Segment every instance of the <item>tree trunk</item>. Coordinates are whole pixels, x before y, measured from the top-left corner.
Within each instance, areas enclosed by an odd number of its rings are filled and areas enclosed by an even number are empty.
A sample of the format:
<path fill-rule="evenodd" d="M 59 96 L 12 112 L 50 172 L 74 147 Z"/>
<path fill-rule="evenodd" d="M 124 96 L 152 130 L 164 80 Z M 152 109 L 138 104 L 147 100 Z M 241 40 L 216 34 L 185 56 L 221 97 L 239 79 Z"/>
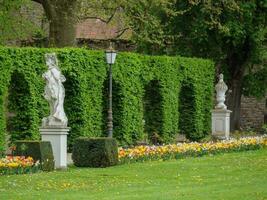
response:
<path fill-rule="evenodd" d="M 241 129 L 240 128 L 240 111 L 241 105 L 242 87 L 242 78 L 238 78 L 240 79 L 235 79 L 231 80 L 229 90 L 231 91 L 229 94 L 227 101 L 228 109 L 232 111 L 230 121 L 230 130 L 232 131 Z"/>
<path fill-rule="evenodd" d="M 240 114 L 241 104 L 242 88 L 242 84 L 243 78 L 245 74 L 245 70 L 248 63 L 250 57 L 249 53 L 251 48 L 249 40 L 249 38 L 246 38 L 244 42 L 241 46 L 234 48 L 233 46 L 233 50 L 232 53 L 228 54 L 228 56 L 226 62 L 227 66 L 229 67 L 228 71 L 230 72 L 230 76 L 229 89 L 231 92 L 228 93 L 229 97 L 228 95 L 227 101 L 228 109 L 232 111 L 232 113 L 230 119 L 230 130 L 232 131 L 236 130 L 240 130 Z"/>
<path fill-rule="evenodd" d="M 43 6 L 45 13 L 49 21 L 49 46 L 52 47 L 59 47 L 74 46 L 75 44 L 75 38 L 76 24 L 77 20 L 76 17 L 76 13 L 77 1 L 75 0 L 33 0 L 39 3 Z"/>
<path fill-rule="evenodd" d="M 61 15 L 61 13 L 56 13 L 56 16 L 53 16 L 49 24 L 49 46 L 52 47 L 58 47 L 75 46 L 75 31 L 76 31 L 75 27 L 75 23 L 74 18 L 69 16 Z"/>

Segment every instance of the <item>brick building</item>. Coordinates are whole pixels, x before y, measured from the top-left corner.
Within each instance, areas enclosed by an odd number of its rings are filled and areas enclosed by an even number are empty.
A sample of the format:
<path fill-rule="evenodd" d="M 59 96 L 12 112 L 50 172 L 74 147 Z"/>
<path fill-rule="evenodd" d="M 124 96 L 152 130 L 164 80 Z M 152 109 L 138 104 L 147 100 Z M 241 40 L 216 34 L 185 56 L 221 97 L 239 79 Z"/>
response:
<path fill-rule="evenodd" d="M 135 45 L 130 42 L 131 33 L 130 29 L 125 31 L 124 27 L 120 23 L 116 23 L 116 21 L 120 21 L 119 20 L 115 18 L 113 23 L 109 24 L 106 23 L 98 19 L 87 19 L 78 23 L 76 26 L 76 37 L 77 45 L 80 46 L 84 46 L 88 47 L 92 49 L 105 49 L 109 46 L 109 42 L 112 41 L 114 42 L 117 50 L 122 51 L 132 51 L 135 49 Z"/>

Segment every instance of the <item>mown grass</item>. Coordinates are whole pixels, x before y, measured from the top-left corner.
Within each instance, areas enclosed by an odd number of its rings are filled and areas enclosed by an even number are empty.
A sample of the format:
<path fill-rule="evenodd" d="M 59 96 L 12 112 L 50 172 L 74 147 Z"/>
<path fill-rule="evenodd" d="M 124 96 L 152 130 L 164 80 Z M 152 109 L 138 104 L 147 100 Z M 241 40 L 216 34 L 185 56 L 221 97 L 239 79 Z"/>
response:
<path fill-rule="evenodd" d="M 13 199 L 80 199 L 101 200 L 120 199 L 125 200 L 129 199 L 156 200 L 180 199 L 191 200 L 205 199 L 228 200 L 262 200 L 267 199 L 267 149 L 259 150 L 224 154 L 213 156 L 206 156 L 198 158 L 189 158 L 177 160 L 165 161 L 158 161 L 121 165 L 113 167 L 100 169 L 80 168 L 71 167 L 66 171 L 59 171 L 47 173 L 44 172 L 30 175 L 22 175 L 0 176 L 0 199 L 6 200 Z"/>

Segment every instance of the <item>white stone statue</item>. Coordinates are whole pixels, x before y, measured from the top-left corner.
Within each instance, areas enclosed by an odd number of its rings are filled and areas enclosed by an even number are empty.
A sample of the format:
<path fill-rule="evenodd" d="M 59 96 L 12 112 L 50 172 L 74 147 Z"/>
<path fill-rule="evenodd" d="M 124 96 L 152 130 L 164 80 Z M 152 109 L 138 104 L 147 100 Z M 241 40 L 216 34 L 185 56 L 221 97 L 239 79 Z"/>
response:
<path fill-rule="evenodd" d="M 216 95 L 217 105 L 214 107 L 217 109 L 221 109 L 226 110 L 227 108 L 228 107 L 224 104 L 225 100 L 225 94 L 228 89 L 229 88 L 227 86 L 223 80 L 223 74 L 220 74 L 219 77 L 219 81 L 216 85 L 215 87 L 216 91 Z"/>
<path fill-rule="evenodd" d="M 48 71 L 45 72 L 42 76 L 46 81 L 45 91 L 44 95 L 45 99 L 49 102 L 50 110 L 50 115 L 47 117 L 43 118 L 42 123 L 42 127 L 47 127 L 56 126 L 67 127 L 67 124 L 68 120 L 64 111 L 64 107 L 63 107 L 65 95 L 65 91 L 64 87 L 62 83 L 66 81 L 66 79 L 62 74 L 58 66 L 58 61 L 55 53 L 49 53 L 45 54 L 46 65 L 48 66 Z"/>

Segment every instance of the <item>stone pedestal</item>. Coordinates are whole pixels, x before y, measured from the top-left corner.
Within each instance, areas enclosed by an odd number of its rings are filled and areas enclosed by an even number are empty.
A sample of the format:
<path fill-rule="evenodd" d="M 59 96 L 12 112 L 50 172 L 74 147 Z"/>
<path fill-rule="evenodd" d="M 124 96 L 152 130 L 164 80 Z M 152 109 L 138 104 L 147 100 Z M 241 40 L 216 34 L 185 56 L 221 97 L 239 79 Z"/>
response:
<path fill-rule="evenodd" d="M 53 153 L 55 161 L 55 168 L 60 168 L 62 169 L 67 168 L 67 136 L 70 129 L 69 127 L 43 127 L 39 129 L 42 139 L 42 141 L 50 141 L 52 146 Z"/>
<path fill-rule="evenodd" d="M 230 113 L 233 111 L 221 109 L 214 109 L 216 110 L 212 110 L 212 136 L 213 136 L 219 139 L 229 139 L 230 131 Z"/>

